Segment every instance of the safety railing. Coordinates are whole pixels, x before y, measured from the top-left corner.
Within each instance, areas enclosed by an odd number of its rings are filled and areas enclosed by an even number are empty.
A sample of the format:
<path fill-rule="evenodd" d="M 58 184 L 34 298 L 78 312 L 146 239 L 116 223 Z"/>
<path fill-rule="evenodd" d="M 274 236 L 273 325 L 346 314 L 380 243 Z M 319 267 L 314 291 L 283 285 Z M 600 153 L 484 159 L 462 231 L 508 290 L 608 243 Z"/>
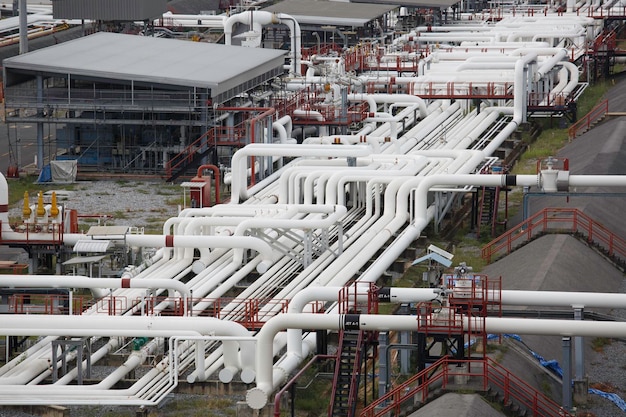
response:
<path fill-rule="evenodd" d="M 0 262 L 0 275 L 6 275 L 4 274 L 13 275 L 24 275 L 28 273 L 29 268 L 27 264 L 13 263 L 6 263 Z"/>
<path fill-rule="evenodd" d="M 85 298 L 81 296 L 75 297 L 70 297 L 66 295 L 54 294 L 38 293 L 34 290 L 30 293 L 22 289 L 21 293 L 8 296 L 8 304 L 4 305 L 0 305 L 0 312 L 14 314 L 34 314 L 57 315 L 79 315 L 84 311 L 85 305 Z"/>
<path fill-rule="evenodd" d="M 287 312 L 289 300 L 285 299 L 240 299 L 227 297 L 217 298 L 189 298 L 165 296 L 146 296 L 130 298 L 123 296 L 111 295 L 96 299 L 83 295 L 71 296 L 24 290 L 19 294 L 13 294 L 9 296 L 8 301 L 4 308 L 0 304 L 0 312 L 19 314 L 31 313 L 36 314 L 71 314 L 78 315 L 88 309 L 98 314 L 107 315 L 117 315 L 133 311 L 135 315 L 162 316 L 177 316 L 188 315 L 226 319 L 237 322 L 250 329 L 258 329 L 274 315 Z M 312 313 L 324 313 L 324 302 L 310 302 L 309 306 Z M 71 303 L 72 309 L 68 309 Z"/>
<path fill-rule="evenodd" d="M 490 263 L 494 257 L 508 254 L 524 243 L 543 233 L 552 232 L 575 234 L 582 236 L 590 243 L 595 243 L 601 246 L 609 256 L 626 259 L 626 240 L 615 234 L 607 228 L 579 210 L 574 208 L 547 208 L 540 211 L 507 232 L 490 242 L 482 248 L 481 257 Z"/>
<path fill-rule="evenodd" d="M 580 119 L 568 129 L 568 137 L 570 141 L 589 130 L 592 126 L 604 117 L 608 112 L 608 99 L 603 101 L 592 109 L 589 113 L 587 113 L 584 117 Z"/>
<path fill-rule="evenodd" d="M 426 369 L 391 390 L 363 409 L 360 414 L 361 417 L 393 417 L 404 415 L 424 404 L 427 400 L 429 393 L 436 389 L 447 390 L 454 390 L 459 381 L 464 381 L 460 386 L 465 390 L 474 386 L 476 390 L 486 392 L 488 388 L 497 389 L 503 396 L 502 400 L 504 404 L 514 402 L 528 411 L 528 415 L 547 417 L 570 417 L 574 416 L 558 404 L 494 361 L 490 358 L 465 360 L 455 360 L 445 356 Z"/>
<path fill-rule="evenodd" d="M 192 142 L 181 152 L 170 159 L 166 164 L 165 170 L 167 178 L 171 178 L 174 174 L 176 172 L 190 164 L 194 159 L 198 151 L 205 148 L 210 143 L 214 141 L 214 133 L 213 129 L 209 129 L 209 130 Z"/>
<path fill-rule="evenodd" d="M 41 222 L 41 223 L 27 221 L 20 224 L 13 229 L 24 237 L 21 239 L 1 239 L 4 244 L 15 242 L 30 244 L 43 244 L 60 245 L 63 243 L 64 229 L 64 223 Z M 0 220 L 0 228 L 2 224 Z"/>

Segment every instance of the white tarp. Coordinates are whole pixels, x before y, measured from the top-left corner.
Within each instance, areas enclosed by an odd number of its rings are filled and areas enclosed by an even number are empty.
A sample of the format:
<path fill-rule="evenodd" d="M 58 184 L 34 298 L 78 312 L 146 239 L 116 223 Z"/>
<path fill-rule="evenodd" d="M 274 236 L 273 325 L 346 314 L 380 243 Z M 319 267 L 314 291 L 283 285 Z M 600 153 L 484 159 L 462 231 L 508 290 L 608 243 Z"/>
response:
<path fill-rule="evenodd" d="M 77 160 L 64 160 L 60 161 L 50 161 L 51 177 L 51 181 L 55 183 L 70 183 L 75 182 L 77 174 Z"/>

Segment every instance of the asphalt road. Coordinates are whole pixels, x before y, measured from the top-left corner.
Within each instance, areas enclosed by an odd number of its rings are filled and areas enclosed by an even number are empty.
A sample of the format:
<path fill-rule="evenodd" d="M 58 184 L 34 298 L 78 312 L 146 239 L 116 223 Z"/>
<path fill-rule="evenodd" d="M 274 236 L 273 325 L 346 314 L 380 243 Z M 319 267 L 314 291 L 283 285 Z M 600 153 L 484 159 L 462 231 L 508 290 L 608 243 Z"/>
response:
<path fill-rule="evenodd" d="M 8 167 L 12 165 L 16 165 L 21 168 L 27 165 L 35 163 L 37 152 L 37 132 L 35 124 L 24 124 L 18 125 L 1 123 L 0 126 L 0 172 L 6 176 Z M 53 125 L 47 126 L 44 126 L 44 143 L 47 145 L 44 151 L 44 156 L 56 149 L 55 143 L 49 139 L 55 137 Z"/>

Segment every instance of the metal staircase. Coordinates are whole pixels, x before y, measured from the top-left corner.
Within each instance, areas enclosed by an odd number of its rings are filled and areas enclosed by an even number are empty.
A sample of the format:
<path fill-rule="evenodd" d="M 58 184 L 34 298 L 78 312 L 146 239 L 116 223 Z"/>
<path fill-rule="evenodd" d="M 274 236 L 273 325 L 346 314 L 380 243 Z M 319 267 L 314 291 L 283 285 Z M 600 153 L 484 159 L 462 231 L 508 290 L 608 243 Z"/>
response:
<path fill-rule="evenodd" d="M 328 411 L 328 417 L 350 417 L 355 416 L 362 371 L 366 365 L 367 353 L 371 342 L 378 339 L 376 332 L 364 331 L 357 328 L 347 328 L 340 331 L 335 363 L 332 393 Z M 359 313 L 377 314 L 378 310 L 378 288 L 370 282 L 368 289 L 363 285 L 359 286 L 345 287 L 339 293 L 339 312 L 354 317 L 354 321 L 358 321 Z"/>
<path fill-rule="evenodd" d="M 490 228 L 492 233 L 494 228 L 494 222 L 497 217 L 498 197 L 498 189 L 495 187 L 481 187 L 482 195 L 479 216 L 479 232 L 484 225 Z"/>
<path fill-rule="evenodd" d="M 355 415 L 362 363 L 364 346 L 364 342 L 363 331 L 355 330 L 345 330 L 340 333 L 340 339 L 337 353 L 333 385 L 332 399 L 329 409 L 328 416 L 345 417 Z"/>

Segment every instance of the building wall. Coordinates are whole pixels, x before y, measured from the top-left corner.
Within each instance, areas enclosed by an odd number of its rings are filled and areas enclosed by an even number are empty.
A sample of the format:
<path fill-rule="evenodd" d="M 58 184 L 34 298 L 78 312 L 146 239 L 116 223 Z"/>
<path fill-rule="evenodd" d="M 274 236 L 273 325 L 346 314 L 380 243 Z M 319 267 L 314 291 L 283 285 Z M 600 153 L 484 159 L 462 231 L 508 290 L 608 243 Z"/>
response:
<path fill-rule="evenodd" d="M 58 0 L 52 0 L 54 19 L 79 19 L 113 21 L 117 20 L 126 21 L 142 21 L 148 19 L 154 19 L 160 17 L 167 9 L 166 4 L 167 0 Z"/>

